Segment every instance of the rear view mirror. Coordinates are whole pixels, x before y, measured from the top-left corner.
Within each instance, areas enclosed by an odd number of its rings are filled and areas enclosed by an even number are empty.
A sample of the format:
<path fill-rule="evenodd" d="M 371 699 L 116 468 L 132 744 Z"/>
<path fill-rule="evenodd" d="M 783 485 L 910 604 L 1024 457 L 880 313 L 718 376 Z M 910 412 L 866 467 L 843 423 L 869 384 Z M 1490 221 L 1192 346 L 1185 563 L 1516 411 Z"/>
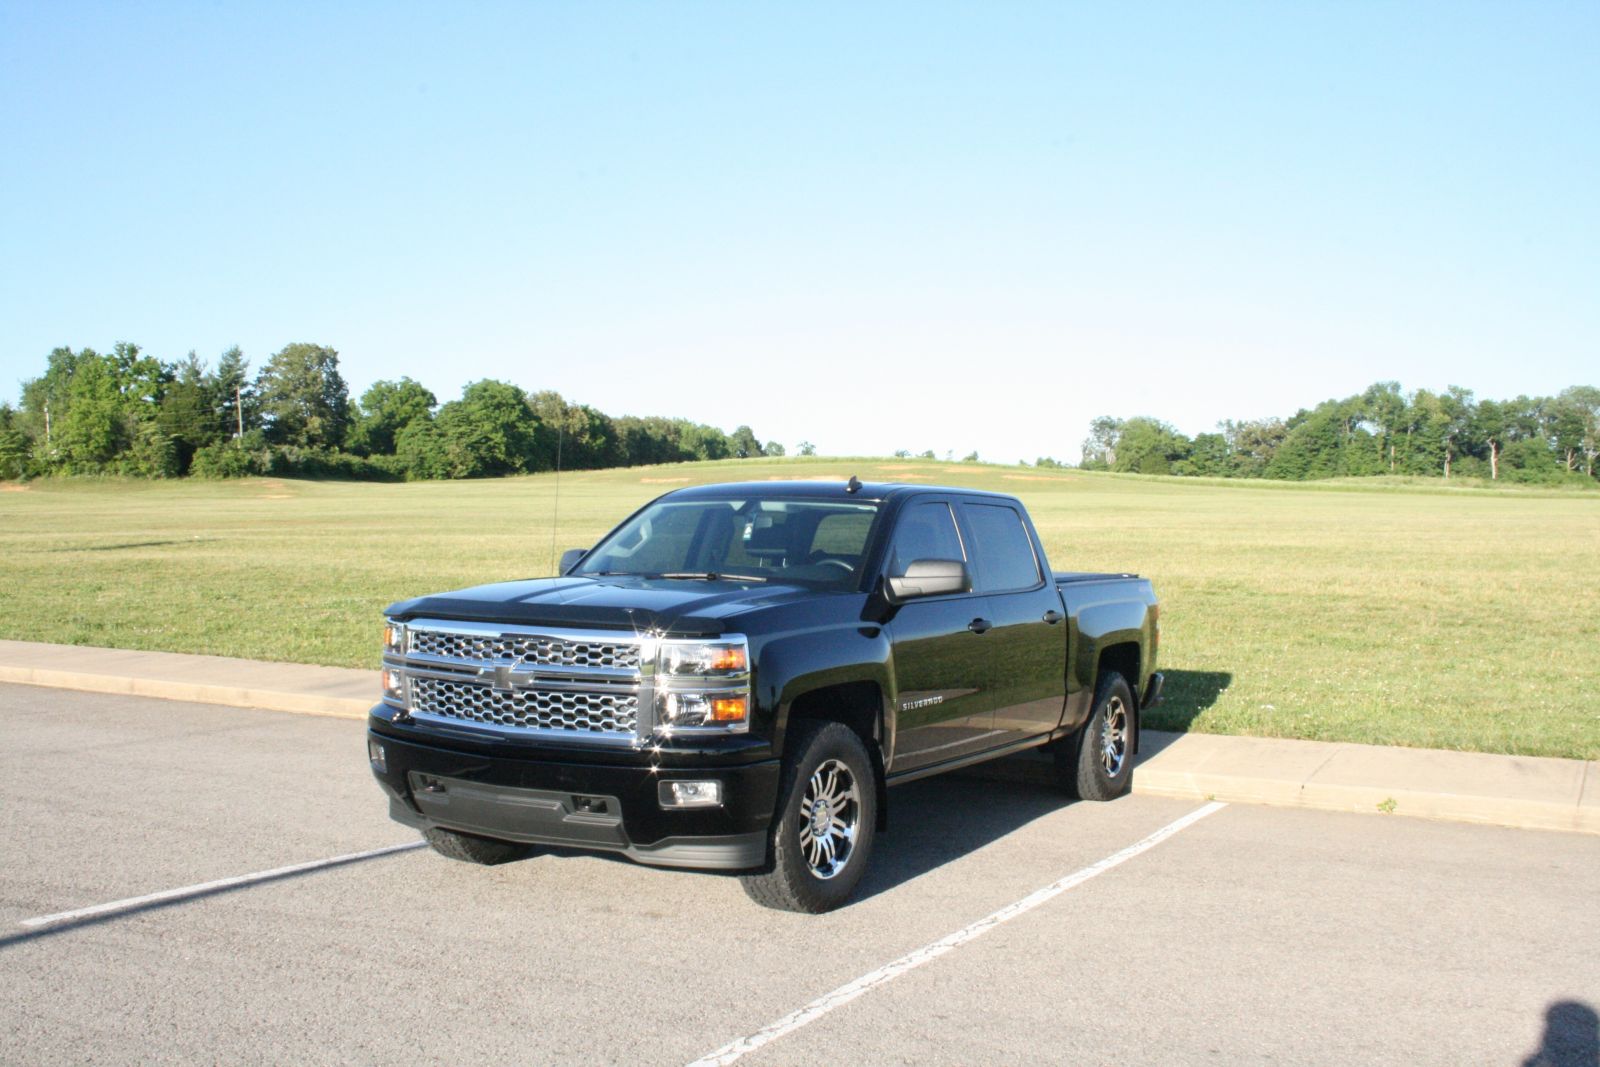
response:
<path fill-rule="evenodd" d="M 565 577 L 581 560 L 589 550 L 581 548 L 566 550 L 561 557 L 558 574 Z"/>
<path fill-rule="evenodd" d="M 892 599 L 899 601 L 931 596 L 966 592 L 970 590 L 970 579 L 964 562 L 956 560 L 923 559 L 914 561 L 906 566 L 904 575 L 887 577 L 886 586 Z"/>

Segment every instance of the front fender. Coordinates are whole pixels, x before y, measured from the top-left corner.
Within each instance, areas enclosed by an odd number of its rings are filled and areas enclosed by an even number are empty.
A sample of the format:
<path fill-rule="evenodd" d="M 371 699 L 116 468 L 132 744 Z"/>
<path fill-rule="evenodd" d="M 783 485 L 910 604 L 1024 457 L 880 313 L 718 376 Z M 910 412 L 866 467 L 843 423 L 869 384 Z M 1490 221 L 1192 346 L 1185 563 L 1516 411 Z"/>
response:
<path fill-rule="evenodd" d="M 890 691 L 890 642 L 881 626 L 863 624 L 831 626 L 783 634 L 766 639 L 756 653 L 756 683 L 758 702 L 772 714 L 774 754 L 781 756 L 791 708 L 800 697 L 826 687 L 855 683 L 872 683 L 880 695 L 881 742 L 886 751 L 892 751 L 894 722 L 885 702 Z"/>

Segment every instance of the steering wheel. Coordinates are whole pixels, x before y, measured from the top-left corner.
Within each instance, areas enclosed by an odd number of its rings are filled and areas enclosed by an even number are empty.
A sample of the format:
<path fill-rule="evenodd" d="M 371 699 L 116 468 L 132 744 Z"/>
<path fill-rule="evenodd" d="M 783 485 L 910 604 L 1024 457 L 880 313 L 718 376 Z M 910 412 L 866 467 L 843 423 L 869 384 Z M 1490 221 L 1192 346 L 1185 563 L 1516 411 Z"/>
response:
<path fill-rule="evenodd" d="M 853 574 L 856 565 L 839 558 L 820 554 L 815 554 L 807 562 L 817 565 L 830 565 L 839 567 L 848 572 Z"/>

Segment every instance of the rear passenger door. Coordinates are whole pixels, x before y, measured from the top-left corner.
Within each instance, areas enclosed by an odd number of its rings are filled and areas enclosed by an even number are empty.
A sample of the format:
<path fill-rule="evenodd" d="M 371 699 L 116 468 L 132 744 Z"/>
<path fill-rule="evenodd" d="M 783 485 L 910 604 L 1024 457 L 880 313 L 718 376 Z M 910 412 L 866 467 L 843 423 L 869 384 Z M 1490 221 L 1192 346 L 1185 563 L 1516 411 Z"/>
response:
<path fill-rule="evenodd" d="M 959 504 L 969 552 L 975 565 L 975 589 L 984 596 L 983 611 L 990 628 L 986 634 L 988 705 L 993 708 L 992 728 L 1000 733 L 992 742 L 1001 744 L 1054 730 L 1061 722 L 1066 692 L 1067 627 L 1062 600 L 1019 507 L 1005 501 L 968 499 Z"/>

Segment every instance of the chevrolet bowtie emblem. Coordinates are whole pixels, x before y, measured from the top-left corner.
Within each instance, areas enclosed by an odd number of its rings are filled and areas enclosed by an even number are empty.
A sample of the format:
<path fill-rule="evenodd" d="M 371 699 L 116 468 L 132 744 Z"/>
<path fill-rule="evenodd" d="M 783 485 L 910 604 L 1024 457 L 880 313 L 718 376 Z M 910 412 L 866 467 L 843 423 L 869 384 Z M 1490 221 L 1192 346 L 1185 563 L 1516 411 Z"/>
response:
<path fill-rule="evenodd" d="M 521 676 L 510 665 L 500 665 L 493 667 L 480 668 L 479 677 L 490 683 L 493 688 L 503 690 L 509 690 L 515 687 Z"/>

